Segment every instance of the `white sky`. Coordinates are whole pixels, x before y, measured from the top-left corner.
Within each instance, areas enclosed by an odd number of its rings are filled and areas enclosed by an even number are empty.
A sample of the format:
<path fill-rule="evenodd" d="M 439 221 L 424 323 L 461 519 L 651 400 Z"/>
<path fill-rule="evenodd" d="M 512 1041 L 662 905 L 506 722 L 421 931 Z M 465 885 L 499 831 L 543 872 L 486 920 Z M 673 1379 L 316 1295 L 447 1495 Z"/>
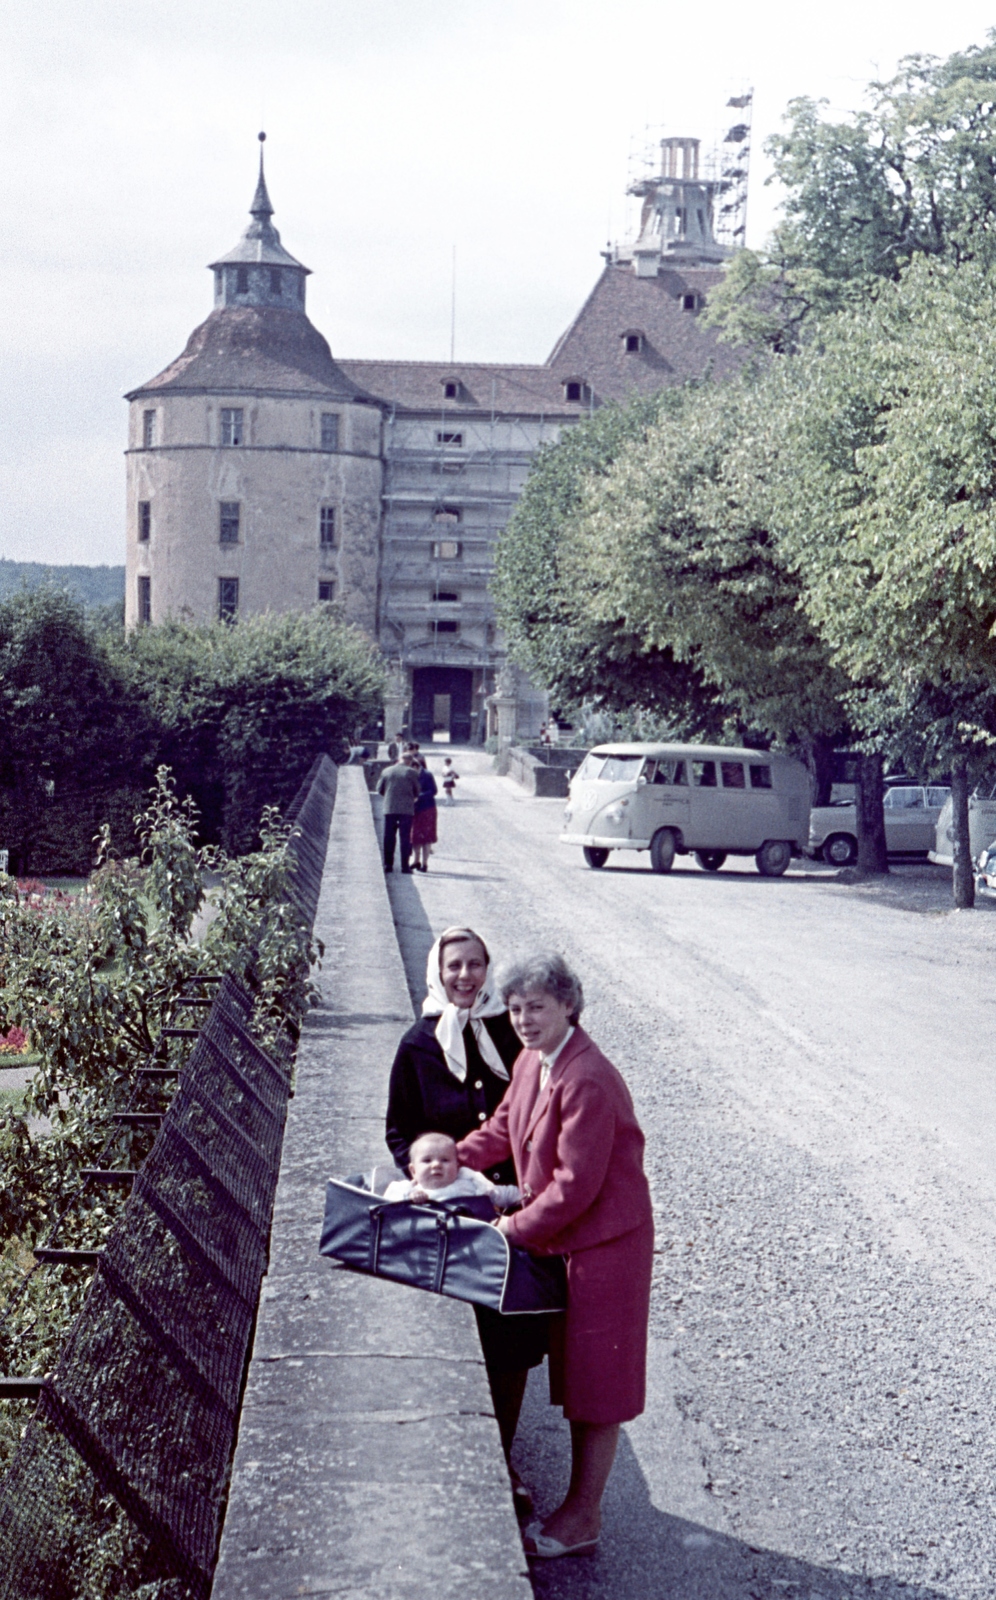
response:
<path fill-rule="evenodd" d="M 0 15 L 3 163 L 7 181 L 3 303 L 6 350 L 0 394 L 0 556 L 62 563 L 123 561 L 125 392 L 173 360 L 212 305 L 206 264 L 234 245 L 244 226 L 255 180 L 257 130 L 267 128 L 267 176 L 285 246 L 310 267 L 308 310 L 338 356 L 448 359 L 452 247 L 457 247 L 457 359 L 542 361 L 596 279 L 605 238 L 625 233 L 629 159 L 649 128 L 712 139 L 741 114 L 724 110 L 728 97 L 754 86 L 755 106 L 748 243 L 761 244 L 775 213 L 761 145 L 795 94 L 823 95 L 841 112 L 859 105 L 865 83 L 912 51 L 942 55 L 984 40 L 994 14 L 982 0 L 841 0 L 821 7 L 790 0 L 711 0 L 710 5 L 642 0 L 279 0 L 10 0 Z"/>

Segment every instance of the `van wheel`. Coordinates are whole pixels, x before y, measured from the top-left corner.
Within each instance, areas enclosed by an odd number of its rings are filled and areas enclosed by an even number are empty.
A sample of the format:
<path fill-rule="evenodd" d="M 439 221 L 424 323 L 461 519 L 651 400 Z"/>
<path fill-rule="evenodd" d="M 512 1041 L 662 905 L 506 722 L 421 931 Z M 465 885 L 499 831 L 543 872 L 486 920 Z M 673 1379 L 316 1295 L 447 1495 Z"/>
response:
<path fill-rule="evenodd" d="M 600 869 L 605 866 L 610 852 L 608 848 L 598 847 L 583 847 L 583 856 L 588 866 L 593 869 Z"/>
<path fill-rule="evenodd" d="M 770 840 L 764 843 L 754 857 L 759 874 L 774 877 L 782 875 L 786 870 L 791 859 L 791 846 L 788 841 Z"/>
<path fill-rule="evenodd" d="M 671 870 L 676 852 L 676 840 L 673 830 L 664 828 L 658 831 L 652 838 L 650 848 L 650 855 L 652 871 L 656 873 L 666 873 Z"/>
<path fill-rule="evenodd" d="M 714 872 L 719 871 L 727 858 L 726 852 L 717 850 L 695 851 L 695 858 L 699 866 L 705 871 Z"/>
<path fill-rule="evenodd" d="M 823 859 L 828 864 L 834 866 L 849 866 L 857 859 L 857 841 L 850 835 L 840 833 L 832 835 L 825 841 L 822 850 Z"/>

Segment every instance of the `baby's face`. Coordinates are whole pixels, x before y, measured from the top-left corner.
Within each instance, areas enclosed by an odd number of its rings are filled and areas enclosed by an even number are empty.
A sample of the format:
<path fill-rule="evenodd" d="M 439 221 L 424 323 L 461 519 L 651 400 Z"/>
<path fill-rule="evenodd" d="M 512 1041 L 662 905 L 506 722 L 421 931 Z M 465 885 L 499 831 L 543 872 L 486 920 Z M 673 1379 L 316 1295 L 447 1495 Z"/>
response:
<path fill-rule="evenodd" d="M 411 1173 L 413 1180 L 427 1191 L 445 1187 L 457 1179 L 459 1168 L 455 1145 L 452 1140 L 442 1137 L 421 1140 L 412 1152 Z"/>

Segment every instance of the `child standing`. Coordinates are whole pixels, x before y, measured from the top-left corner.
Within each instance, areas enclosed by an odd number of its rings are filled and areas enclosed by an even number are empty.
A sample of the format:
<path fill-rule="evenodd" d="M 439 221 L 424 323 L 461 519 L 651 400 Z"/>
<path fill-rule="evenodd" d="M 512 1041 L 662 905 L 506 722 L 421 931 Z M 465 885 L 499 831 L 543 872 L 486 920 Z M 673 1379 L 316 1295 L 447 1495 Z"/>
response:
<path fill-rule="evenodd" d="M 443 764 L 442 775 L 442 784 L 446 798 L 447 804 L 452 805 L 454 801 L 454 789 L 459 776 L 453 767 L 451 758 L 446 757 Z"/>

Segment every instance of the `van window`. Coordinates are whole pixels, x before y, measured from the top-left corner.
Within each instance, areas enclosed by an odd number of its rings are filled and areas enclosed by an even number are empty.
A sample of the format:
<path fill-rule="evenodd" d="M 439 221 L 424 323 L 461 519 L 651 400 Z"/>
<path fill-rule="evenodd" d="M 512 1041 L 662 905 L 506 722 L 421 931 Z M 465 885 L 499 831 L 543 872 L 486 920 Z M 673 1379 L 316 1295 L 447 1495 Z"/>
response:
<path fill-rule="evenodd" d="M 767 765 L 757 765 L 751 764 L 749 768 L 751 789 L 772 789 L 771 767 Z"/>
<path fill-rule="evenodd" d="M 946 801 L 950 792 L 948 788 L 944 787 L 933 787 L 927 790 L 927 806 L 933 808 L 942 807 Z"/>
<path fill-rule="evenodd" d="M 723 761 L 721 765 L 723 787 L 729 789 L 745 789 L 746 785 L 743 765 L 739 762 L 729 762 Z"/>
<path fill-rule="evenodd" d="M 605 760 L 605 764 L 599 775 L 601 781 L 610 782 L 635 781 L 643 764 L 644 758 L 640 755 L 609 755 Z"/>
<path fill-rule="evenodd" d="M 648 764 L 647 776 L 649 781 L 659 785 L 680 786 L 687 786 L 685 762 L 681 760 L 661 759 L 654 763 Z"/>
<path fill-rule="evenodd" d="M 605 760 L 604 756 L 588 753 L 575 775 L 576 779 L 580 781 L 591 781 L 597 778 Z"/>
<path fill-rule="evenodd" d="M 693 785 L 697 787 L 717 787 L 716 762 L 708 760 L 697 760 L 692 762 Z"/>

